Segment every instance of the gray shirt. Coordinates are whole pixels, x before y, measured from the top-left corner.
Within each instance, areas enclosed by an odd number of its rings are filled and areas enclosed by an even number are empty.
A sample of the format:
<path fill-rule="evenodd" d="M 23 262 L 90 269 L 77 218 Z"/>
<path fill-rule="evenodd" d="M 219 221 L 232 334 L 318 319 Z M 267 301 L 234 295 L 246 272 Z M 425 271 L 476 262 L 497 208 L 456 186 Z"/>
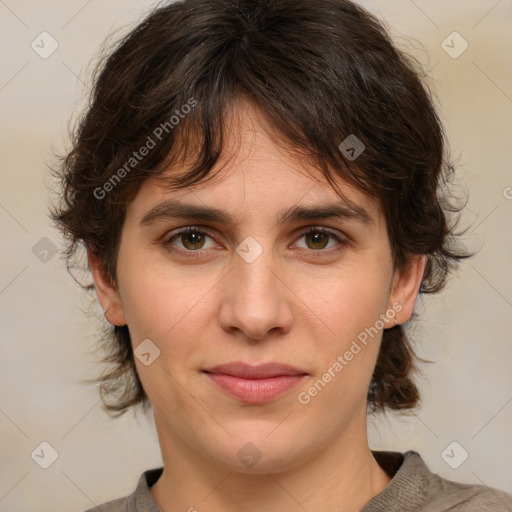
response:
<path fill-rule="evenodd" d="M 371 451 L 379 464 L 392 478 L 386 488 L 367 503 L 359 512 L 512 512 L 512 495 L 499 490 L 481 485 L 464 484 L 445 479 L 430 471 L 420 455 L 414 451 L 408 451 L 404 453 L 383 451 Z M 161 475 L 163 468 L 146 470 L 140 477 L 135 491 L 130 495 L 90 509 L 84 512 L 161 512 L 150 493 L 150 488 Z"/>

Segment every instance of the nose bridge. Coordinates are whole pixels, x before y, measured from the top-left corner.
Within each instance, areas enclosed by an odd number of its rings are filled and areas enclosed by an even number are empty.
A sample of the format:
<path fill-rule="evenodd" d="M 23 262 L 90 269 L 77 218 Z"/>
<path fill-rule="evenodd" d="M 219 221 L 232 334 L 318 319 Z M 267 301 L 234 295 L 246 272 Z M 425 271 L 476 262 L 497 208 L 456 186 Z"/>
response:
<path fill-rule="evenodd" d="M 234 256 L 232 277 L 229 285 L 225 288 L 221 319 L 224 329 L 230 329 L 237 328 L 245 333 L 248 338 L 259 339 L 265 336 L 268 331 L 276 328 L 289 329 L 291 320 L 291 313 L 287 303 L 283 285 L 278 277 L 279 271 L 276 267 L 276 262 L 271 245 L 265 245 L 262 237 L 258 242 L 255 238 L 247 237 L 236 249 L 237 254 Z"/>
<path fill-rule="evenodd" d="M 235 272 L 244 286 L 241 286 L 239 292 L 245 293 L 249 298 L 252 295 L 255 299 L 259 296 L 266 299 L 270 296 L 274 295 L 275 281 L 275 273 L 270 271 L 275 265 L 273 252 L 270 246 L 264 247 L 252 237 L 251 237 L 240 244 L 237 249 L 237 258 L 235 258 Z"/>

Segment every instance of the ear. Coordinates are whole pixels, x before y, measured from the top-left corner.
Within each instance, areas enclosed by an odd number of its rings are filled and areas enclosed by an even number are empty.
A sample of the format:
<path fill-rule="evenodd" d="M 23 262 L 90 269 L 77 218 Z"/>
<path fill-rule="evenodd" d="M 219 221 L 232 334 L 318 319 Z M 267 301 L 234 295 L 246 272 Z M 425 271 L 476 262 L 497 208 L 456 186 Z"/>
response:
<path fill-rule="evenodd" d="M 88 249 L 88 260 L 95 284 L 96 291 L 100 304 L 104 310 L 107 321 L 113 325 L 122 326 L 127 324 L 124 315 L 120 298 L 119 292 L 110 277 L 105 275 L 100 257 L 93 250 Z"/>
<path fill-rule="evenodd" d="M 425 255 L 411 255 L 409 263 L 403 269 L 396 272 L 394 276 L 391 294 L 389 300 L 389 309 L 396 303 L 400 304 L 401 309 L 397 309 L 396 319 L 399 325 L 406 322 L 410 319 L 413 312 L 414 305 L 421 285 L 426 263 L 426 259 Z"/>

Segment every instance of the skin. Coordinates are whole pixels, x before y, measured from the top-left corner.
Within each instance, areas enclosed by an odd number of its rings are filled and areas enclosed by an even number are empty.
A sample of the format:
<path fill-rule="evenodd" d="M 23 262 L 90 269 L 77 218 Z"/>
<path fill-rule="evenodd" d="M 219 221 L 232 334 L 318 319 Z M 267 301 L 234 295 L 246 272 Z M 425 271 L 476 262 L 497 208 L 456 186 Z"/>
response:
<path fill-rule="evenodd" d="M 322 175 L 275 143 L 277 139 L 256 108 L 248 102 L 238 104 L 225 147 L 224 169 L 211 181 L 180 190 L 165 190 L 153 178 L 146 180 L 127 211 L 119 249 L 117 287 L 101 274 L 99 257 L 89 252 L 89 264 L 94 276 L 98 297 L 112 325 L 128 325 L 134 349 L 147 337 L 160 349 L 160 355 L 148 367 L 136 359 L 138 373 L 152 404 L 165 471 L 150 492 L 160 508 L 167 511 L 288 512 L 357 511 L 388 485 L 390 478 L 375 460 L 368 445 L 366 422 L 367 392 L 380 346 L 382 330 L 365 345 L 308 404 L 299 403 L 298 394 L 309 389 L 349 347 L 358 334 L 376 323 L 380 315 L 400 304 L 396 320 L 401 324 L 410 318 L 425 266 L 424 256 L 413 257 L 408 268 L 394 272 L 384 216 L 377 203 L 339 178 L 338 182 L 347 199 L 364 208 L 372 220 L 368 225 L 355 219 L 302 220 L 283 224 L 276 223 L 277 212 L 296 205 L 320 205 L 341 200 Z M 298 386 L 282 396 L 264 404 L 250 404 L 222 393 L 201 370 L 237 360 L 255 364 L 272 361 L 290 364 L 309 374 Z M 165 218 L 143 227 L 140 221 L 153 206 L 170 197 L 191 204 L 221 208 L 237 219 L 234 225 Z M 251 264 L 239 256 L 235 250 L 250 235 L 264 250 Z M 177 236 L 170 244 L 177 252 L 169 252 L 165 245 L 177 228 L 187 226 L 209 230 L 199 242 L 188 235 Z M 250 441 L 262 456 L 251 468 L 242 463 L 236 453 Z M 300 234 L 301 228 L 329 228 L 343 241 Z M 396 321 L 390 317 L 383 328 L 393 327 Z"/>

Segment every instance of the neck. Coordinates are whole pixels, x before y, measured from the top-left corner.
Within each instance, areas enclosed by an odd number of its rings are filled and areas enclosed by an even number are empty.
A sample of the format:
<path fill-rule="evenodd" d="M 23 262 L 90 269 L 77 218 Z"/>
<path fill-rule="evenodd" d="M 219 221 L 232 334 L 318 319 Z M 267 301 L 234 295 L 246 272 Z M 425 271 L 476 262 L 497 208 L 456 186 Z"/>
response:
<path fill-rule="evenodd" d="M 183 510 L 198 511 L 206 509 L 224 512 L 236 512 L 243 508 L 244 512 L 294 512 L 306 510 L 313 512 L 328 510 L 347 512 L 357 512 L 369 501 L 386 487 L 391 479 L 375 460 L 368 446 L 365 421 L 362 436 L 361 430 L 347 431 L 331 443 L 327 449 L 284 471 L 276 473 L 251 474 L 234 471 L 213 461 L 173 436 L 157 422 L 157 426 L 164 464 L 164 471 L 157 482 L 151 489 L 151 493 L 158 506 L 163 510 L 174 511 Z"/>

